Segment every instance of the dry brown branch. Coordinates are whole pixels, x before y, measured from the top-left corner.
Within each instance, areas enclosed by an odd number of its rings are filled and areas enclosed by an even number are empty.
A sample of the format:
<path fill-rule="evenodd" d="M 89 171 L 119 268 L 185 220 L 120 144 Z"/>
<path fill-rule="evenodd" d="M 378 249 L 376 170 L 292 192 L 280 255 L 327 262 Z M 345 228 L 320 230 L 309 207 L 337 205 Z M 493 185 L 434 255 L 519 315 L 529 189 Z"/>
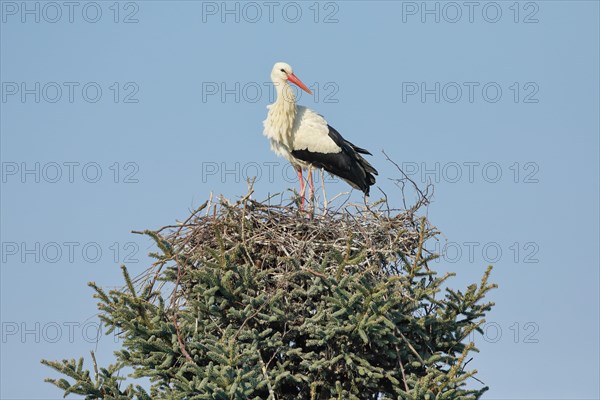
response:
<path fill-rule="evenodd" d="M 398 356 L 398 361 L 402 376 L 405 391 L 408 392 L 410 391 L 410 390 L 407 383 L 406 378 L 404 366 L 402 361 L 402 357 L 400 355 L 400 351 L 397 345 L 395 346 Z"/>
<path fill-rule="evenodd" d="M 433 196 L 434 187 L 431 183 L 427 184 L 424 191 L 419 187 L 415 181 L 410 178 L 401 168 L 398 164 L 389 157 L 385 151 L 382 151 L 387 161 L 394 165 L 395 168 L 402 174 L 401 178 L 390 179 L 399 187 L 401 191 L 404 208 L 408 210 L 409 208 L 406 202 L 407 196 L 405 192 L 407 183 L 411 183 L 410 184 L 417 195 L 417 199 L 414 205 L 412 205 L 409 209 L 415 211 L 421 207 L 429 205 L 430 201 Z"/>

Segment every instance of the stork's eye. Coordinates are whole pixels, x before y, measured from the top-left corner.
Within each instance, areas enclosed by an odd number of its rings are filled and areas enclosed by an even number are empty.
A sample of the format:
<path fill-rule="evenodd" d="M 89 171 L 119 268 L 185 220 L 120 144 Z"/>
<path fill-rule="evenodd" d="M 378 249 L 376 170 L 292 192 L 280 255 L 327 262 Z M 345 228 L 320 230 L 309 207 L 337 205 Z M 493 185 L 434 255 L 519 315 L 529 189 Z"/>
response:
<path fill-rule="evenodd" d="M 285 73 L 287 72 L 283 69 L 279 70 L 284 73 Z"/>

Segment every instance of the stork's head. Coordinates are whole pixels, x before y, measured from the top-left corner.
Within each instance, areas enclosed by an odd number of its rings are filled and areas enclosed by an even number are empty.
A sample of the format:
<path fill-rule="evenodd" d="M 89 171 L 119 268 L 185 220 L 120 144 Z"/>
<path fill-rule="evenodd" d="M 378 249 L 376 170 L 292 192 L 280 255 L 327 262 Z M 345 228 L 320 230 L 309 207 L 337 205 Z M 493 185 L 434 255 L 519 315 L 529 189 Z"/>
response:
<path fill-rule="evenodd" d="M 271 74 L 271 78 L 273 82 L 277 85 L 282 84 L 287 81 L 293 83 L 299 87 L 306 92 L 312 95 L 312 93 L 294 74 L 290 65 L 286 63 L 282 62 L 277 62 L 273 67 Z"/>

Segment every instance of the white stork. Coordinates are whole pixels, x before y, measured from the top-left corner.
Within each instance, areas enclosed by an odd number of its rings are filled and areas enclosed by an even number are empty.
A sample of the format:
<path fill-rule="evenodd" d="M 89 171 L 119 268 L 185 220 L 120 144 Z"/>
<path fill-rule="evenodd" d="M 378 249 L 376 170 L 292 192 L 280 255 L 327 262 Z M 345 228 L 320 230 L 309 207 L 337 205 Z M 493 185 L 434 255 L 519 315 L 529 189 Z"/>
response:
<path fill-rule="evenodd" d="M 304 203 L 304 182 L 301 171 L 312 166 L 324 169 L 330 173 L 343 179 L 353 187 L 361 190 L 368 197 L 370 186 L 375 183 L 377 172 L 371 164 L 363 158 L 360 154 L 372 154 L 366 150 L 356 146 L 342 137 L 323 117 L 312 110 L 305 107 L 296 105 L 296 99 L 293 91 L 288 82 L 292 82 L 306 92 L 312 94 L 310 90 L 295 76 L 290 65 L 279 61 L 274 66 L 271 73 L 271 77 L 277 92 L 277 98 L 275 102 L 267 107 L 269 111 L 267 118 L 264 122 L 264 135 L 270 139 L 272 150 L 277 154 L 286 158 L 297 171 L 300 182 L 300 191 L 302 195 L 302 207 Z M 310 199 L 314 194 L 314 187 L 312 179 L 312 173 L 309 173 Z"/>

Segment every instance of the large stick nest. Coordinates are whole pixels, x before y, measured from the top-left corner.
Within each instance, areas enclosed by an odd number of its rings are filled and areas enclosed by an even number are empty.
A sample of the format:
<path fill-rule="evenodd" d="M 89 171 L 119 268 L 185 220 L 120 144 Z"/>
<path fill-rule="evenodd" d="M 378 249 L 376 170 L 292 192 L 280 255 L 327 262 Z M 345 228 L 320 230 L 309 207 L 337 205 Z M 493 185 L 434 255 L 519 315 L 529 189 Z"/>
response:
<path fill-rule="evenodd" d="M 385 198 L 373 204 L 345 204 L 335 209 L 315 209 L 314 205 L 303 211 L 298 208 L 297 202 L 286 204 L 272 204 L 274 195 L 263 201 L 252 200 L 252 187 L 249 193 L 234 204 L 223 197 L 218 202 L 208 201 L 192 213 L 184 223 L 164 227 L 151 233 L 159 243 L 163 242 L 165 254 L 143 277 L 156 280 L 163 266 L 169 261 L 175 261 L 177 266 L 171 266 L 169 273 L 159 279 L 174 282 L 183 289 L 189 288 L 193 283 L 187 272 L 208 265 L 216 265 L 224 262 L 251 265 L 260 270 L 269 270 L 277 282 L 273 287 L 281 287 L 288 272 L 304 269 L 316 275 L 340 272 L 340 265 L 347 273 L 360 272 L 381 275 L 399 274 L 405 265 L 422 263 L 423 243 L 437 234 L 435 228 L 429 225 L 425 218 L 417 215 L 418 208 L 427 202 L 425 198 L 409 209 L 391 209 Z M 182 291 L 173 297 L 186 297 Z"/>
<path fill-rule="evenodd" d="M 215 214 L 195 218 L 191 226 L 184 231 L 170 235 L 168 240 L 177 246 L 182 246 L 193 261 L 210 261 L 211 256 L 201 249 L 210 248 L 216 249 L 223 248 L 233 252 L 241 246 L 248 261 L 260 268 L 266 266 L 272 268 L 279 264 L 286 264 L 291 260 L 298 266 L 321 264 L 328 255 L 335 253 L 351 258 L 366 250 L 363 267 L 371 267 L 373 262 L 377 260 L 382 262 L 395 260 L 400 252 L 409 255 L 413 254 L 418 245 L 420 233 L 413 213 L 402 212 L 391 215 L 364 207 L 351 214 L 347 209 L 309 217 L 293 206 L 274 206 L 251 200 L 245 200 L 232 205 L 222 201 Z"/>

